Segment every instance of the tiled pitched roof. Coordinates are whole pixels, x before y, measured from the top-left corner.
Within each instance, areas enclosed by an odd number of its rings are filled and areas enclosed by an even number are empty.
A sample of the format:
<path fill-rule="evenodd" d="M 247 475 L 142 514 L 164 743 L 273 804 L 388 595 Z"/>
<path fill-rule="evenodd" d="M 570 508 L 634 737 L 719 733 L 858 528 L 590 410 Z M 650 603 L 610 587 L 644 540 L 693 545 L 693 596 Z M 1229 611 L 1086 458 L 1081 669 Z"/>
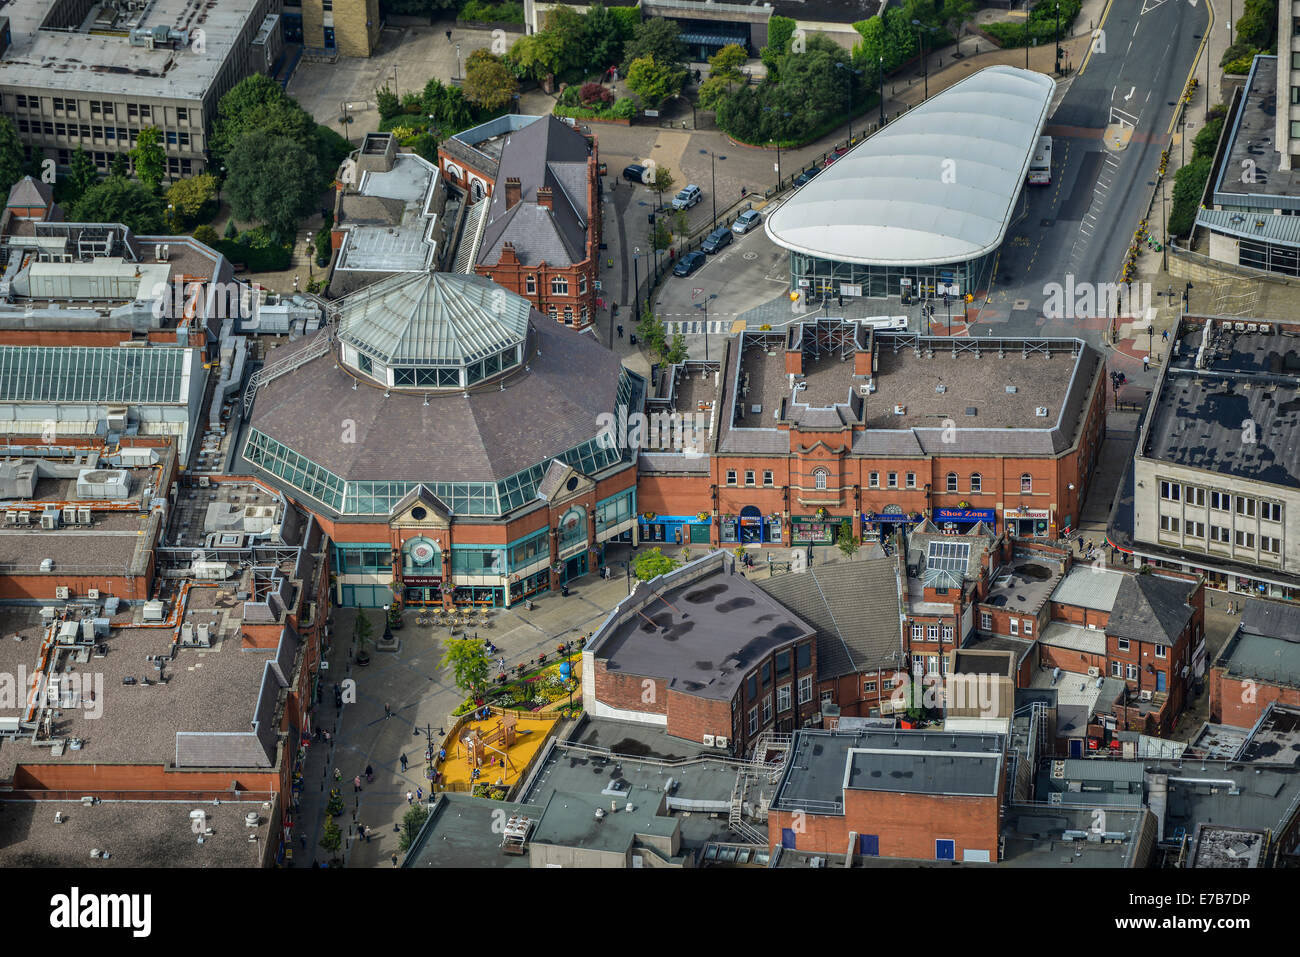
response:
<path fill-rule="evenodd" d="M 1105 629 L 1108 635 L 1139 640 L 1158 639 L 1171 642 L 1180 634 L 1195 611 L 1187 602 L 1195 587 L 1192 583 L 1151 574 L 1125 576 L 1119 588 Z"/>

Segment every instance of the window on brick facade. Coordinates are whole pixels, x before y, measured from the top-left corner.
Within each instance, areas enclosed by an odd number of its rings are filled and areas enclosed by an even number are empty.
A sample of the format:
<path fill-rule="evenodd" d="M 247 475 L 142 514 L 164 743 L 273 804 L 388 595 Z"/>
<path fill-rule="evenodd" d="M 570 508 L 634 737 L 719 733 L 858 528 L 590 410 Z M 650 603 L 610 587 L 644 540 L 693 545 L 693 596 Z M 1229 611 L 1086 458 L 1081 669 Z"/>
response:
<path fill-rule="evenodd" d="M 802 670 L 811 667 L 812 650 L 812 646 L 810 642 L 797 647 L 797 669 Z"/>
<path fill-rule="evenodd" d="M 1009 625 L 1009 633 L 1013 636 L 1019 635 L 1019 619 L 1011 618 L 1008 623 Z"/>
<path fill-rule="evenodd" d="M 760 678 L 761 684 L 765 687 L 771 683 L 771 668 L 770 663 L 764 662 L 760 669 Z"/>
<path fill-rule="evenodd" d="M 863 694 L 870 694 L 876 692 L 876 681 L 872 680 L 864 680 L 863 685 Z"/>
<path fill-rule="evenodd" d="M 970 491 L 973 493 L 978 493 L 982 492 L 982 477 L 980 473 L 972 473 L 970 480 Z"/>
<path fill-rule="evenodd" d="M 887 472 L 887 487 L 893 489 L 898 487 L 898 472 Z"/>
<path fill-rule="evenodd" d="M 820 701 L 823 703 L 834 702 L 834 691 L 822 691 L 820 694 Z"/>
<path fill-rule="evenodd" d="M 757 734 L 759 726 L 758 709 L 755 707 L 750 709 L 748 717 L 749 733 L 751 736 Z"/>
<path fill-rule="evenodd" d="M 1117 638 L 1117 647 L 1119 651 L 1126 652 L 1130 650 L 1130 641 L 1126 638 Z"/>
<path fill-rule="evenodd" d="M 567 277 L 561 276 L 556 276 L 551 278 L 551 291 L 553 295 L 568 295 L 568 282 Z"/>
<path fill-rule="evenodd" d="M 773 696 L 769 694 L 764 697 L 762 703 L 762 720 L 763 724 L 767 724 L 772 720 Z"/>
<path fill-rule="evenodd" d="M 814 473 L 815 488 L 818 490 L 824 490 L 827 488 L 828 474 L 826 470 L 822 469 L 817 469 Z"/>
<path fill-rule="evenodd" d="M 923 638 L 924 626 L 920 623 L 913 623 L 911 629 L 911 638 L 919 640 Z"/>
<path fill-rule="evenodd" d="M 991 614 L 985 612 L 981 612 L 981 620 L 980 627 L 983 629 L 988 630 L 992 628 Z"/>
<path fill-rule="evenodd" d="M 916 472 L 907 472 L 905 479 L 906 488 L 913 489 L 916 487 Z"/>
<path fill-rule="evenodd" d="M 1021 475 L 1020 484 L 1020 490 L 1022 494 L 1027 494 L 1032 493 L 1032 475 L 1025 473 Z"/>
<path fill-rule="evenodd" d="M 1156 658 L 1160 658 L 1162 659 L 1167 657 L 1167 646 L 1160 644 L 1154 644 L 1154 653 Z"/>
<path fill-rule="evenodd" d="M 751 486 L 755 485 L 755 478 L 756 474 L 754 470 L 745 470 L 745 483 L 747 486 Z"/>
<path fill-rule="evenodd" d="M 587 279 L 585 275 L 580 275 L 578 281 L 579 293 L 584 295 L 587 291 Z"/>
<path fill-rule="evenodd" d="M 777 712 L 783 712 L 790 709 L 791 705 L 791 686 L 787 684 L 778 687 L 776 696 Z"/>
<path fill-rule="evenodd" d="M 1126 668 L 1127 676 L 1126 674 L 1127 680 L 1137 680 L 1138 676 L 1138 666 L 1135 664 L 1129 663 Z"/>
<path fill-rule="evenodd" d="M 1123 673 L 1122 669 L 1123 667 L 1122 662 L 1118 661 L 1111 661 L 1111 673 L 1112 677 L 1122 677 Z"/>
<path fill-rule="evenodd" d="M 950 624 L 943 624 L 941 627 L 941 637 L 943 642 L 950 643 L 954 641 L 954 626 Z"/>
<path fill-rule="evenodd" d="M 763 482 L 764 486 L 770 486 L 774 485 L 774 473 L 770 470 L 765 470 L 763 473 Z"/>
<path fill-rule="evenodd" d="M 958 475 L 954 472 L 949 472 L 946 477 L 946 490 L 949 492 L 958 492 Z"/>
<path fill-rule="evenodd" d="M 526 276 L 525 282 L 526 286 L 526 292 L 530 294 L 536 294 L 536 276 L 531 274 Z"/>
<path fill-rule="evenodd" d="M 726 475 L 726 485 L 736 485 L 737 479 L 737 470 L 727 470 Z"/>
<path fill-rule="evenodd" d="M 757 674 L 748 675 L 746 689 L 748 699 L 753 700 L 757 698 L 758 689 L 757 682 Z"/>
<path fill-rule="evenodd" d="M 937 641 L 939 637 L 939 629 L 937 624 L 933 623 L 927 626 L 927 640 L 933 641 Z"/>
<path fill-rule="evenodd" d="M 809 702 L 812 697 L 812 676 L 808 675 L 800 678 L 798 684 L 798 700 L 799 704 L 804 704 Z"/>
<path fill-rule="evenodd" d="M 874 471 L 869 473 L 869 481 L 868 483 L 870 488 L 879 488 L 879 473 Z"/>

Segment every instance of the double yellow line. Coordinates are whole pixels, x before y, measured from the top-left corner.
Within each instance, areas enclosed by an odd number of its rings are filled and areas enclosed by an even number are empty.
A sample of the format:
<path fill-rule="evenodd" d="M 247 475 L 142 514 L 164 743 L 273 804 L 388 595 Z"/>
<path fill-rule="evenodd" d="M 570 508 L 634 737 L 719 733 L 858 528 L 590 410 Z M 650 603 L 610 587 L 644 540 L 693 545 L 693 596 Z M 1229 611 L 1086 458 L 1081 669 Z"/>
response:
<path fill-rule="evenodd" d="M 1206 7 L 1209 14 L 1209 21 L 1204 33 L 1196 56 L 1185 81 L 1180 96 L 1185 92 L 1198 66 L 1201 55 L 1208 55 L 1207 47 L 1209 38 L 1215 22 L 1213 8 L 1207 0 Z M 1186 112 L 1186 104 L 1176 108 L 1170 122 L 1166 135 L 1171 136 L 1174 129 L 1179 115 Z M 1205 94 L 1208 100 L 1210 93 L 1208 85 Z"/>
<path fill-rule="evenodd" d="M 1096 44 L 1095 30 L 1093 35 L 1090 39 L 1088 51 L 1078 71 L 1078 75 L 1082 75 L 1087 67 Z M 1112 4 L 1114 0 L 1108 0 L 1096 28 L 1096 31 L 1101 31 Z"/>

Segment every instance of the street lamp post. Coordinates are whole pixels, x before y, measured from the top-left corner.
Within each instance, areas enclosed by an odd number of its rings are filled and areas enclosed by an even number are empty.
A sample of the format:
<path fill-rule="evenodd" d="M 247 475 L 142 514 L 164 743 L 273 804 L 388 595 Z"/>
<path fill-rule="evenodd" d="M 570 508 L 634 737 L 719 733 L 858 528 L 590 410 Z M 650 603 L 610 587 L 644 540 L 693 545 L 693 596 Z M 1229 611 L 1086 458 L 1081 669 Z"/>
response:
<path fill-rule="evenodd" d="M 1055 43 L 1055 72 L 1059 77 L 1060 71 L 1061 48 L 1060 46 L 1060 13 L 1059 2 L 1055 3 L 1056 20 Z"/>
<path fill-rule="evenodd" d="M 634 309 L 634 314 L 632 318 L 633 323 L 639 321 L 642 310 L 640 298 L 639 279 L 639 247 L 634 247 L 633 265 L 634 267 L 634 289 L 633 293 Z"/>
<path fill-rule="evenodd" d="M 393 89 L 394 95 L 399 97 L 399 103 L 400 101 L 400 96 L 398 86 L 398 73 L 396 64 L 392 65 Z"/>
<path fill-rule="evenodd" d="M 1028 0 L 1025 0 L 1025 68 L 1027 71 L 1030 67 L 1030 48 L 1031 42 L 1028 4 Z"/>
<path fill-rule="evenodd" d="M 709 332 L 708 307 L 709 301 L 716 297 L 716 294 L 711 294 L 706 297 L 701 305 L 696 308 L 702 308 L 704 315 L 704 331 L 705 361 L 709 360 L 709 342 L 708 338 Z"/>
<path fill-rule="evenodd" d="M 457 78 L 463 78 L 463 69 L 462 65 L 460 44 L 456 43 L 457 67 Z"/>
<path fill-rule="evenodd" d="M 879 103 L 880 125 L 882 128 L 885 124 L 885 118 L 883 88 L 884 62 L 883 56 L 879 57 L 878 71 L 879 93 Z"/>
<path fill-rule="evenodd" d="M 847 66 L 842 62 L 837 62 L 835 66 L 839 69 L 847 69 L 849 73 L 848 104 L 849 111 L 848 122 L 848 142 L 851 147 L 852 144 L 852 107 L 854 78 L 862 74 L 863 71 L 853 69 L 851 65 Z"/>
<path fill-rule="evenodd" d="M 922 50 L 922 59 L 924 78 L 924 91 L 923 102 L 928 99 L 928 48 L 925 44 L 924 35 L 922 31 L 923 25 L 919 19 L 913 19 L 912 23 L 917 29 L 918 41 L 918 45 Z M 928 27 L 927 29 L 930 33 L 934 32 L 935 27 Z"/>

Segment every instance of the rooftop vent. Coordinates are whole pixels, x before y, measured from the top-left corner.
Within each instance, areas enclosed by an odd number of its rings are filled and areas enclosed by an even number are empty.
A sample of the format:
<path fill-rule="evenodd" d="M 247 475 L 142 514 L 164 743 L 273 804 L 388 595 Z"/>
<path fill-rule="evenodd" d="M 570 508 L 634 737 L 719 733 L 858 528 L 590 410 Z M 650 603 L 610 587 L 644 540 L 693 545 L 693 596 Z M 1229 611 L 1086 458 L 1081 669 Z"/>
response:
<path fill-rule="evenodd" d="M 1008 394 L 1014 394 L 1018 392 L 1018 388 L 1013 385 L 1007 385 L 1005 388 L 1005 392 Z"/>
<path fill-rule="evenodd" d="M 1038 417 L 1047 417 L 1048 413 L 1048 407 L 1040 406 L 1035 408 L 1035 415 Z"/>

